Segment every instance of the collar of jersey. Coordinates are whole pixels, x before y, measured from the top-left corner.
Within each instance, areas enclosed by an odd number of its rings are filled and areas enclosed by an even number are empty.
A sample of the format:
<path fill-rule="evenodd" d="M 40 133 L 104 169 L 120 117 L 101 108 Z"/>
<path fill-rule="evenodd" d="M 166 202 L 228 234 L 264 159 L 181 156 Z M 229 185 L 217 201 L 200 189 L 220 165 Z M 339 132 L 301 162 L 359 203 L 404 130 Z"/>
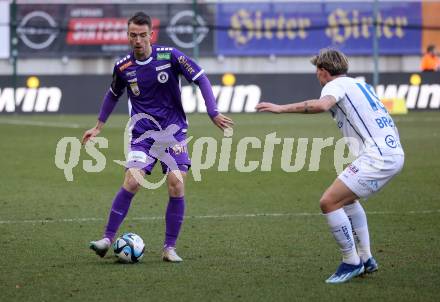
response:
<path fill-rule="evenodd" d="M 149 58 L 143 61 L 135 60 L 136 64 L 141 65 L 145 65 L 151 62 L 153 58 L 153 56 L 150 56 Z"/>

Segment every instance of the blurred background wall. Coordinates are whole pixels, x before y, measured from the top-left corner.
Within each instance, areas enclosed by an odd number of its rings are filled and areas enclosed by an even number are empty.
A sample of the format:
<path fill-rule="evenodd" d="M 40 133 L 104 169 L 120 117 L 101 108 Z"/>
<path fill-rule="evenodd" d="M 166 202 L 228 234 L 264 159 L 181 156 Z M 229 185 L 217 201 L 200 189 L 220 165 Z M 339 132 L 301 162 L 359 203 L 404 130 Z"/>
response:
<path fill-rule="evenodd" d="M 250 112 L 253 105 L 263 99 L 292 101 L 290 100 L 319 94 L 319 87 L 314 79 L 314 68 L 309 61 L 310 57 L 326 46 L 343 50 L 350 58 L 350 74 L 364 78 L 375 86 L 382 99 L 401 99 L 409 109 L 440 109 L 440 73 L 420 73 L 420 60 L 428 45 L 440 46 L 440 1 L 385 1 L 293 1 L 258 1 L 185 0 L 91 1 L 56 0 L 50 1 L 28 0 L 7 1 L 0 0 L 0 113 L 39 112 L 90 113 L 97 108 L 106 89 L 115 60 L 129 52 L 126 36 L 126 19 L 138 10 L 144 11 L 153 18 L 154 43 L 178 48 L 198 61 L 213 81 L 215 91 L 223 111 Z M 187 86 L 183 88 L 184 103 L 188 112 L 203 112 L 204 108 L 194 91 Z"/>

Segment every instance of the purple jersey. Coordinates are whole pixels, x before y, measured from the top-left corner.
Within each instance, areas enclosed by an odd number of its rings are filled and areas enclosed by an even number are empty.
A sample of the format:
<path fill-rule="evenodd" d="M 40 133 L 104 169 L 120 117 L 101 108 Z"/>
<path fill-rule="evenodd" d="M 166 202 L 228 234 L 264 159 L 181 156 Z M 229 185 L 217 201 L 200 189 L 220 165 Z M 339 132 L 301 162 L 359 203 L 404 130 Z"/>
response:
<path fill-rule="evenodd" d="M 181 99 L 181 82 L 180 75 L 184 76 L 188 82 L 192 82 L 198 79 L 205 72 L 193 60 L 175 48 L 153 45 L 151 55 L 144 61 L 135 60 L 133 53 L 116 62 L 113 72 L 113 79 L 110 90 L 118 99 L 123 93 L 124 89 L 127 89 L 130 116 L 140 113 L 146 113 L 152 116 L 160 125 L 163 129 L 172 124 L 179 126 L 184 134 L 188 126 Z M 135 137 L 142 134 L 148 130 L 159 130 L 153 122 L 147 119 L 143 119 L 137 122 L 132 132 Z"/>

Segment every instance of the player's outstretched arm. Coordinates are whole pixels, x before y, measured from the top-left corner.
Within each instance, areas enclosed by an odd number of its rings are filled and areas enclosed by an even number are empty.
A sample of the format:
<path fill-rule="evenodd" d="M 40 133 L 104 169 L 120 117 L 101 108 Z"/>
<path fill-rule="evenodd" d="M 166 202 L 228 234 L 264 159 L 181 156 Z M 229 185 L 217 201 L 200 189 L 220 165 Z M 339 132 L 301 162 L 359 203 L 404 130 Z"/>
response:
<path fill-rule="evenodd" d="M 259 103 L 255 108 L 260 112 L 286 113 L 319 113 L 327 111 L 334 105 L 336 104 L 336 99 L 332 96 L 325 96 L 319 99 L 314 99 L 301 102 L 283 105 L 273 104 L 275 103 L 263 102 Z"/>
<path fill-rule="evenodd" d="M 218 112 L 216 100 L 212 91 L 212 87 L 206 75 L 202 75 L 196 82 L 200 89 L 205 102 L 208 114 L 213 122 L 216 126 L 223 130 L 227 128 L 231 128 L 233 125 L 232 119 Z"/>

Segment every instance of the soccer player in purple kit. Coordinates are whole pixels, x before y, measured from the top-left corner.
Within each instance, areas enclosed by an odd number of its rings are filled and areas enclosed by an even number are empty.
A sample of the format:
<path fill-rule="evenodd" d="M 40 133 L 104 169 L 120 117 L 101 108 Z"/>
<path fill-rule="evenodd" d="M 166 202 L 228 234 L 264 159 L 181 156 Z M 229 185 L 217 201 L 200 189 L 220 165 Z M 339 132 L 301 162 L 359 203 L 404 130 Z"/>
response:
<path fill-rule="evenodd" d="M 90 242 L 90 248 L 95 251 L 97 255 L 104 257 L 115 237 L 119 227 L 127 215 L 132 199 L 141 186 L 135 177 L 135 173 L 140 173 L 142 177 L 150 173 L 157 161 L 161 161 L 162 169 L 166 176 L 169 196 L 169 200 L 165 216 L 166 226 L 162 260 L 173 262 L 181 262 L 182 258 L 178 256 L 175 250 L 176 243 L 184 217 L 185 204 L 183 180 L 191 164 L 185 142 L 188 125 L 181 101 L 180 76 L 182 75 L 190 82 L 194 82 L 199 86 L 206 105 L 208 114 L 215 125 L 222 129 L 230 128 L 234 122 L 229 118 L 219 113 L 209 80 L 202 69 L 190 58 L 175 48 L 151 45 L 152 27 L 151 17 L 139 11 L 128 20 L 128 39 L 133 51 L 115 64 L 113 72 L 113 81 L 103 101 L 96 126 L 86 131 L 83 136 L 82 143 L 86 142 L 99 134 L 125 88 L 128 94 L 130 116 L 136 118 L 140 113 L 152 118 L 143 118 L 137 121 L 131 129 L 131 146 L 127 159 L 125 178 L 122 186 L 114 198 L 102 239 Z M 158 133 L 162 132 L 169 135 L 171 128 L 174 137 L 167 141 L 181 142 L 168 148 L 165 162 L 154 156 L 155 152 L 149 152 L 156 146 L 155 141 L 151 136 L 144 139 L 142 135 L 150 131 Z M 170 159 L 175 161 L 173 167 L 168 166 Z"/>

